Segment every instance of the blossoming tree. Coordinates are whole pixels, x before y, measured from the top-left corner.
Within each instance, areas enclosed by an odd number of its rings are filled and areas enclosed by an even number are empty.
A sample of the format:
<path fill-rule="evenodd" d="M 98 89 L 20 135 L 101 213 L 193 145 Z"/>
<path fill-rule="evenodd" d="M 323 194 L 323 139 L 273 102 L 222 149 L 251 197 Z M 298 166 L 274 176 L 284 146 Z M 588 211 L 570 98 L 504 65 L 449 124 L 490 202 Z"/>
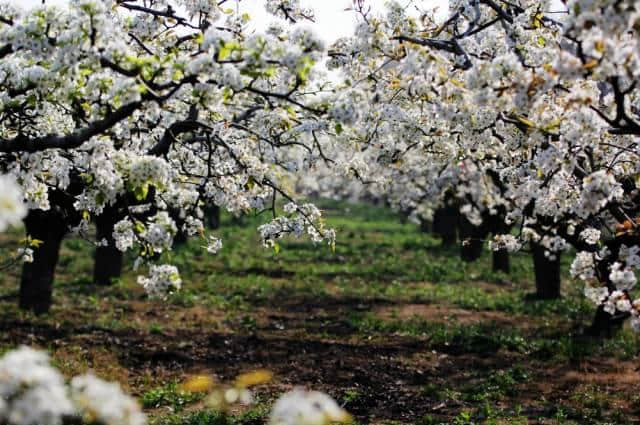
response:
<path fill-rule="evenodd" d="M 247 23 L 250 18 L 222 2 L 166 1 L 112 1 L 76 0 L 63 7 L 42 6 L 26 14 L 3 3 L 0 13 L 0 168 L 20 184 L 29 211 L 25 220 L 26 230 L 34 244 L 32 261 L 24 264 L 20 295 L 21 307 L 45 312 L 51 304 L 51 286 L 60 242 L 68 229 L 84 234 L 92 218 L 98 223 L 99 248 L 137 251 L 137 264 L 161 262 L 163 253 L 170 249 L 179 225 L 186 234 L 206 236 L 211 253 L 220 248 L 220 240 L 203 232 L 202 207 L 209 202 L 233 212 L 272 210 L 274 221 L 259 228 L 266 245 L 287 234 L 309 234 L 314 241 L 333 240 L 333 232 L 323 226 L 319 211 L 312 205 L 288 204 L 285 216 L 276 217 L 275 200 L 281 196 L 288 198 L 287 181 L 294 172 L 322 158 L 331 107 L 321 79 L 317 80 L 314 64 L 322 56 L 323 44 L 311 31 L 299 26 L 290 29 L 274 26 L 265 34 L 248 34 Z M 149 276 L 139 281 L 152 293 L 175 289 L 181 284 L 177 269 L 169 265 L 152 265 Z M 292 21 L 308 18 L 309 12 L 287 2 L 267 2 L 267 9 Z"/>
<path fill-rule="evenodd" d="M 558 254 L 572 246 L 579 251 L 571 271 L 586 282 L 585 294 L 601 307 L 592 330 L 599 333 L 617 319 L 631 315 L 634 328 L 640 326 L 638 303 L 633 303 L 630 290 L 636 283 L 633 270 L 638 267 L 638 177 L 639 94 L 637 81 L 640 70 L 640 12 L 634 1 L 570 1 L 564 6 L 545 1 L 462 0 L 450 3 L 450 17 L 442 23 L 435 23 L 427 13 L 420 19 L 411 18 L 400 3 L 392 3 L 385 17 L 370 12 L 363 0 L 355 2 L 362 19 L 353 38 L 341 40 L 331 48 L 332 65 L 341 68 L 345 76 L 342 109 L 354 111 L 351 120 L 360 124 L 343 129 L 341 137 L 352 141 L 354 161 L 362 167 L 353 173 L 373 176 L 397 204 L 428 212 L 448 197 L 456 197 L 461 211 L 472 224 L 498 216 L 502 226 L 491 245 L 495 249 L 516 250 L 529 243 L 540 258 L 555 261 Z M 543 295 L 559 294 L 559 284 L 547 286 L 543 278 L 537 291 Z M 505 234 L 506 228 L 516 225 L 517 234 Z"/>

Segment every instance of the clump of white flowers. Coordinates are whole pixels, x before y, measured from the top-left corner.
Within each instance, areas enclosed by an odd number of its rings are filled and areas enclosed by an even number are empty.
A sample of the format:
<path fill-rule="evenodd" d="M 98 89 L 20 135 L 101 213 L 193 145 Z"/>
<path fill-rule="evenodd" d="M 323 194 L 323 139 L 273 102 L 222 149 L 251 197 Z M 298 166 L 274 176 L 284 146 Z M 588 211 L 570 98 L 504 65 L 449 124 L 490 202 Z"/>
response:
<path fill-rule="evenodd" d="M 503 235 L 495 235 L 493 240 L 489 242 L 490 249 L 494 251 L 503 250 L 510 252 L 514 252 L 518 251 L 521 247 L 521 243 L 516 237 L 512 235 L 505 234 Z"/>
<path fill-rule="evenodd" d="M 163 159 L 154 157 L 152 156 L 144 155 L 133 162 L 129 171 L 129 179 L 130 183 L 133 188 L 144 188 L 149 184 L 153 184 L 161 187 L 167 184 L 169 178 L 168 173 L 169 166 Z"/>
<path fill-rule="evenodd" d="M 300 0 L 268 0 L 265 4 L 265 8 L 268 13 L 288 20 L 297 21 L 303 19 L 308 19 L 312 20 L 314 17 L 314 11 L 309 8 L 303 8 L 300 3 Z"/>
<path fill-rule="evenodd" d="M 107 382 L 91 374 L 87 374 L 80 376 L 74 377 L 71 382 L 71 391 L 72 399 L 82 415 L 89 422 L 99 421 L 107 425 L 144 425 L 146 422 L 146 417 L 142 412 L 138 403 L 132 398 L 123 392 L 118 383 Z"/>
<path fill-rule="evenodd" d="M 586 286 L 584 290 L 584 294 L 586 298 L 592 301 L 596 305 L 600 305 L 608 297 L 609 293 L 608 289 L 605 287 L 594 287 Z"/>
<path fill-rule="evenodd" d="M 324 393 L 316 391 L 309 391 L 299 388 L 297 388 L 285 394 L 278 399 L 272 410 L 269 421 L 269 425 L 324 425 L 336 422 L 350 422 L 351 416 L 334 401 L 331 397 Z"/>
<path fill-rule="evenodd" d="M 611 267 L 611 271 L 609 277 L 611 281 L 618 289 L 623 290 L 628 290 L 633 288 L 637 282 L 635 274 L 633 270 L 627 267 L 623 267 L 621 263 L 615 261 Z"/>
<path fill-rule="evenodd" d="M 140 235 L 147 243 L 152 253 L 162 253 L 163 251 L 170 250 L 173 243 L 173 238 L 177 232 L 177 227 L 174 221 L 166 211 L 161 211 L 151 218 L 150 222 L 144 231 Z"/>
<path fill-rule="evenodd" d="M 284 205 L 284 211 L 290 216 L 280 216 L 269 222 L 258 227 L 263 243 L 264 247 L 276 247 L 275 240 L 283 237 L 287 235 L 292 235 L 296 237 L 300 237 L 307 234 L 315 244 L 326 240 L 333 247 L 335 243 L 335 231 L 324 227 L 321 211 L 314 205 L 309 203 L 300 205 L 291 202 Z"/>
<path fill-rule="evenodd" d="M 113 236 L 115 243 L 117 249 L 124 252 L 128 249 L 133 246 L 134 242 L 135 236 L 133 228 L 133 223 L 128 218 L 124 218 L 126 219 L 121 220 L 114 225 Z"/>
<path fill-rule="evenodd" d="M 68 398 L 63 376 L 49 364 L 49 359 L 46 354 L 27 347 L 22 347 L 4 355 L 0 360 L 0 422 L 12 425 L 60 425 L 64 417 L 74 414 L 73 405 Z"/>
<path fill-rule="evenodd" d="M 142 285 L 149 296 L 154 297 L 163 297 L 180 289 L 182 282 L 178 270 L 175 266 L 164 264 L 166 265 L 154 265 L 150 266 L 149 277 L 141 276 L 138 277 L 138 283 Z"/>
<path fill-rule="evenodd" d="M 596 228 L 587 228 L 580 233 L 580 238 L 583 240 L 588 244 L 593 245 L 597 243 L 599 241 L 601 234 L 600 230 L 594 229 Z"/>
<path fill-rule="evenodd" d="M 0 175 L 0 231 L 4 231 L 9 226 L 18 224 L 27 213 L 27 209 L 24 203 L 22 194 L 16 182 L 9 176 Z"/>
<path fill-rule="evenodd" d="M 90 374 L 72 378 L 70 389 L 66 386 L 63 376 L 51 365 L 48 354 L 23 346 L 4 355 L 0 360 L 0 422 L 9 425 L 61 425 L 66 417 L 79 416 L 88 423 L 100 422 L 106 425 L 146 425 L 146 418 L 135 400 L 123 392 L 118 384 L 106 382 Z"/>
<path fill-rule="evenodd" d="M 208 253 L 215 254 L 221 249 L 222 249 L 222 240 L 213 236 L 214 235 L 210 235 L 208 239 L 208 243 L 205 247 Z"/>
<path fill-rule="evenodd" d="M 570 269 L 570 273 L 573 278 L 578 278 L 584 281 L 589 281 L 595 279 L 595 261 L 594 254 L 589 252 L 582 251 L 577 253 L 571 265 Z"/>
<path fill-rule="evenodd" d="M 26 263 L 30 263 L 34 261 L 33 255 L 34 253 L 32 248 L 19 248 L 17 251 L 17 256 L 20 260 L 21 261 Z"/>

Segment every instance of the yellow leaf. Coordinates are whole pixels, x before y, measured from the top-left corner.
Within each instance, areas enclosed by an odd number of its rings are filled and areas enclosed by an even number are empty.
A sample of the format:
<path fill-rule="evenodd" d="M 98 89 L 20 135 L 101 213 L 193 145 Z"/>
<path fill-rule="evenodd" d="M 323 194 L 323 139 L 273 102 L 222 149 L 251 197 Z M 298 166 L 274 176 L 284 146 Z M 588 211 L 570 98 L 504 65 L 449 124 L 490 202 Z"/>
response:
<path fill-rule="evenodd" d="M 271 381 L 273 377 L 273 373 L 267 370 L 257 370 L 247 373 L 241 374 L 236 377 L 235 384 L 236 387 L 243 388 L 263 384 Z"/>
<path fill-rule="evenodd" d="M 42 240 L 36 239 L 31 239 L 29 242 L 29 244 L 30 246 L 38 248 L 39 247 L 44 243 Z"/>
<path fill-rule="evenodd" d="M 595 59 L 592 60 L 584 64 L 583 67 L 585 70 L 589 70 L 595 68 L 600 63 Z"/>
<path fill-rule="evenodd" d="M 197 375 L 188 379 L 182 386 L 184 390 L 192 392 L 204 392 L 210 390 L 215 385 L 215 381 L 211 376 L 207 375 Z"/>
<path fill-rule="evenodd" d="M 523 124 L 529 127 L 535 127 L 535 124 L 531 121 L 523 117 L 517 117 L 518 121 L 519 121 Z"/>
<path fill-rule="evenodd" d="M 603 41 L 597 41 L 594 46 L 597 52 L 603 53 L 605 49 L 605 45 Z"/>

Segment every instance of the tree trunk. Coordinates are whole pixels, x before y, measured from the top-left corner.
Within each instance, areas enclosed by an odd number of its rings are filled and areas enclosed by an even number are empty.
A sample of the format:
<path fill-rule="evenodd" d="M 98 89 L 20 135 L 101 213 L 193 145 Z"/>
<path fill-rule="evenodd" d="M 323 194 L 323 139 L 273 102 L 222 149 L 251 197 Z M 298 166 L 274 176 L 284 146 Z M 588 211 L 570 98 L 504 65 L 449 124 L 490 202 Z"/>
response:
<path fill-rule="evenodd" d="M 505 214 L 504 207 L 499 207 L 500 213 L 495 215 L 491 216 L 487 224 L 488 235 L 490 233 L 494 235 L 509 234 L 512 226 L 507 225 L 504 220 Z M 492 268 L 494 272 L 500 271 L 508 274 L 510 271 L 510 267 L 509 252 L 506 250 L 493 251 Z"/>
<path fill-rule="evenodd" d="M 622 328 L 624 321 L 628 319 L 630 315 L 628 312 L 620 312 L 618 311 L 613 315 L 606 312 L 601 304 L 597 309 L 591 325 L 585 330 L 585 334 L 598 337 L 612 337 Z"/>
<path fill-rule="evenodd" d="M 19 295 L 19 308 L 26 310 L 31 310 L 37 314 L 46 313 L 51 308 L 53 285 L 56 264 L 58 260 L 61 243 L 67 229 L 63 216 L 53 209 L 48 211 L 36 210 L 30 210 L 25 220 L 25 224 L 27 232 L 31 238 L 43 241 L 39 247 L 34 247 L 33 262 L 29 263 L 24 263 L 22 272 Z"/>
<path fill-rule="evenodd" d="M 462 261 L 473 262 L 480 258 L 483 250 L 484 240 L 487 234 L 484 224 L 480 226 L 475 226 L 469 222 L 467 218 L 461 215 L 460 217 L 459 226 L 461 244 L 460 253 Z"/>
<path fill-rule="evenodd" d="M 447 206 L 436 210 L 434 214 L 433 227 L 433 232 L 441 238 L 443 246 L 452 246 L 456 244 L 457 238 L 458 212 L 454 207 Z"/>
<path fill-rule="evenodd" d="M 101 245 L 96 248 L 94 259 L 94 271 L 93 280 L 94 284 L 107 286 L 112 284 L 112 280 L 121 276 L 123 261 L 123 254 L 116 246 L 113 237 L 113 228 L 115 224 L 119 219 L 116 208 L 112 207 L 106 207 L 101 215 L 96 217 L 95 221 L 96 227 L 96 240 L 100 243 L 103 239 L 107 241 L 106 247 Z"/>
<path fill-rule="evenodd" d="M 544 255 L 545 248 L 537 244 L 532 244 L 532 249 L 534 265 L 536 288 L 535 298 L 540 299 L 555 299 L 560 298 L 560 254 L 557 252 L 555 260 L 551 260 Z"/>
<path fill-rule="evenodd" d="M 500 271 L 508 274 L 510 271 L 510 266 L 509 255 L 508 251 L 504 250 L 497 251 L 493 251 L 492 264 L 492 268 L 494 272 Z"/>
<path fill-rule="evenodd" d="M 220 226 L 220 207 L 212 203 L 207 205 L 204 209 L 205 221 L 206 225 L 211 229 L 218 229 Z"/>

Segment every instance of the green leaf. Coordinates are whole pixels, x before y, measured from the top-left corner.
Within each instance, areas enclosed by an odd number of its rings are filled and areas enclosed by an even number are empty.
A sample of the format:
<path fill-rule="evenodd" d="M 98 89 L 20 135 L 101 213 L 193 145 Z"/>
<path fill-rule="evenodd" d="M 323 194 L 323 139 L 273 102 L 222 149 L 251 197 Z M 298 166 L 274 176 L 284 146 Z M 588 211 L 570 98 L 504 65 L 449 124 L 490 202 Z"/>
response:
<path fill-rule="evenodd" d="M 144 186 L 134 188 L 134 194 L 137 200 L 141 201 L 145 199 L 147 199 L 146 198 L 148 194 L 148 185 L 142 185 Z"/>
<path fill-rule="evenodd" d="M 142 233 L 145 231 L 145 227 L 144 225 L 141 221 L 137 220 L 136 219 L 135 225 L 135 229 L 137 233 Z"/>

